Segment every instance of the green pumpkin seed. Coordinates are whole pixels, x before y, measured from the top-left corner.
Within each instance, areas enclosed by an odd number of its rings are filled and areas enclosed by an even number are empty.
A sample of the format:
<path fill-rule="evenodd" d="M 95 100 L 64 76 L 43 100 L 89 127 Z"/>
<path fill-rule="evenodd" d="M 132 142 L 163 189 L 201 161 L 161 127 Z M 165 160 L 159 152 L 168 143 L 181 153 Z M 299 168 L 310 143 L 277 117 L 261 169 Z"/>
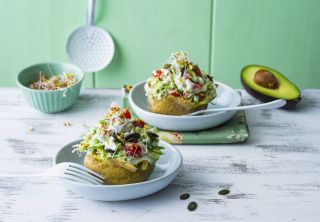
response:
<path fill-rule="evenodd" d="M 168 64 L 164 64 L 163 67 L 165 69 L 167 69 L 172 65 Z"/>
<path fill-rule="evenodd" d="M 132 121 L 128 121 L 130 122 L 125 123 L 121 128 L 120 132 L 129 132 L 130 131 L 133 124 L 132 125 Z"/>
<path fill-rule="evenodd" d="M 126 142 L 132 142 L 136 141 L 140 138 L 140 134 L 138 133 L 132 133 L 126 136 L 124 137 L 126 138 L 124 138 Z"/>
<path fill-rule="evenodd" d="M 188 208 L 189 211 L 193 211 L 196 210 L 197 206 L 197 203 L 193 201 L 194 202 L 191 202 L 189 203 L 187 208 Z"/>
<path fill-rule="evenodd" d="M 222 189 L 224 190 L 221 190 L 217 193 L 220 195 L 226 195 L 230 193 L 230 190 L 226 189 Z"/>
<path fill-rule="evenodd" d="M 113 137 L 115 142 L 117 142 L 121 144 L 123 143 L 120 137 L 121 136 L 118 136 L 114 131 L 112 134 L 112 138 Z"/>
<path fill-rule="evenodd" d="M 147 135 L 154 141 L 158 139 L 159 136 L 156 134 L 150 131 L 147 131 Z"/>
<path fill-rule="evenodd" d="M 181 75 L 182 77 L 184 73 L 186 69 L 187 68 L 183 67 L 180 69 Z"/>
<path fill-rule="evenodd" d="M 180 196 L 180 200 L 185 200 L 189 198 L 190 196 L 190 194 L 189 193 L 185 193 L 181 195 Z"/>
<path fill-rule="evenodd" d="M 107 148 L 108 149 L 103 149 L 108 153 L 114 153 L 115 151 L 111 149 Z"/>

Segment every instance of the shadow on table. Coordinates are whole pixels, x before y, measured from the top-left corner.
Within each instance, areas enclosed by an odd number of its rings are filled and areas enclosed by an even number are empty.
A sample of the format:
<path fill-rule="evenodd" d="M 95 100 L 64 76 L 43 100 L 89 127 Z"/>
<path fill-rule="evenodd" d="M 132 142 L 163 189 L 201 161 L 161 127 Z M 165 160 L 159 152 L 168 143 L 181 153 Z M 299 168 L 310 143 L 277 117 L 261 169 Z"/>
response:
<path fill-rule="evenodd" d="M 88 94 L 84 94 L 80 96 L 74 105 L 67 109 L 63 111 L 62 112 L 66 114 L 70 113 L 74 114 L 79 113 L 86 113 L 87 111 L 102 110 L 105 112 L 108 108 L 109 104 L 113 102 L 118 102 L 119 104 L 120 97 L 118 96 L 103 95 L 96 93 L 95 94 L 93 89 L 92 93 Z"/>

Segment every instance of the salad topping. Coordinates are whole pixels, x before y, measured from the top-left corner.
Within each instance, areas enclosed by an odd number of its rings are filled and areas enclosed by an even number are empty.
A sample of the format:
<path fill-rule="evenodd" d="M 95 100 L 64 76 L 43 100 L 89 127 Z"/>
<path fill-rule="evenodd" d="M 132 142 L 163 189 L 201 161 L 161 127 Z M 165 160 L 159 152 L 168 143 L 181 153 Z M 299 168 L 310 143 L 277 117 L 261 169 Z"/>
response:
<path fill-rule="evenodd" d="M 76 79 L 74 75 L 75 74 L 67 73 L 66 73 L 62 75 L 56 75 L 49 77 L 41 72 L 39 74 L 39 78 L 38 80 L 33 82 L 30 84 L 30 88 L 40 90 L 53 90 L 62 89 L 73 85 L 76 83 Z"/>
<path fill-rule="evenodd" d="M 103 160 L 109 158 L 114 158 L 122 160 L 134 165 L 144 161 L 153 164 L 157 161 L 162 153 L 163 148 L 158 145 L 159 141 L 156 128 L 151 127 L 139 119 L 132 119 L 130 111 L 126 108 L 122 110 L 117 104 L 112 103 L 110 109 L 100 121 L 97 125 L 88 131 L 83 138 L 83 140 L 80 144 L 74 145 L 76 151 L 80 153 L 87 152 L 93 152 Z"/>
<path fill-rule="evenodd" d="M 179 51 L 171 55 L 168 63 L 164 64 L 162 68 L 154 71 L 152 76 L 147 80 L 145 87 L 146 95 L 149 96 L 150 95 L 158 99 L 164 98 L 169 95 L 176 97 L 182 97 L 187 99 L 191 99 L 193 102 L 210 101 L 215 97 L 216 93 L 213 82 L 213 77 L 201 71 L 198 65 L 194 64 L 187 58 L 187 54 L 183 52 Z"/>

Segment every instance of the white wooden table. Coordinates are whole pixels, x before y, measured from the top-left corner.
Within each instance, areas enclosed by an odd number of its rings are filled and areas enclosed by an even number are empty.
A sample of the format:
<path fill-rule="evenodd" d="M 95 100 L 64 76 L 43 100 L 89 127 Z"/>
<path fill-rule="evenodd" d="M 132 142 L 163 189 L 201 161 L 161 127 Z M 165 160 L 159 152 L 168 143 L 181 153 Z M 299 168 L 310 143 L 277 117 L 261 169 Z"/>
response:
<path fill-rule="evenodd" d="M 293 111 L 276 110 L 272 111 L 256 111 L 246 112 L 250 131 L 250 137 L 246 144 L 222 145 L 177 146 L 184 156 L 183 170 L 172 184 L 164 190 L 146 198 L 121 202 L 100 202 L 87 200 L 73 193 L 55 181 L 40 179 L 0 177 L 0 221 L 114 221 L 191 221 L 320 221 L 320 90 L 304 90 L 303 100 L 297 110 Z M 0 88 L 0 174 L 17 173 L 26 174 L 42 172 L 51 166 L 54 154 L 63 145 L 78 138 L 86 129 L 83 124 L 92 125 L 102 116 L 111 102 L 120 100 L 120 90 L 82 90 L 82 96 L 73 107 L 65 112 L 52 115 L 40 113 L 27 105 L 19 91 L 14 88 Z M 198 209 L 192 213 L 187 210 L 187 206 L 190 201 L 197 201 Z M 225 187 L 232 191 L 228 196 L 221 196 L 216 193 Z M 186 192 L 191 194 L 190 199 L 185 201 L 179 199 L 179 195 Z M 244 92 L 243 96 L 245 101 L 252 101 Z M 65 121 L 71 122 L 71 126 L 64 126 Z M 31 126 L 34 131 L 28 131 Z"/>

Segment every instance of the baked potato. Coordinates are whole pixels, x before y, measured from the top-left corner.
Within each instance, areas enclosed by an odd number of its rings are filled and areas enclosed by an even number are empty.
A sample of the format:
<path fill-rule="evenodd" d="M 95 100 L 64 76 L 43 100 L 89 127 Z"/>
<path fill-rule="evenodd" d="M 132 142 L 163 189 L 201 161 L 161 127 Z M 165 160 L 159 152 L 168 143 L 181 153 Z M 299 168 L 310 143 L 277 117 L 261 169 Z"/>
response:
<path fill-rule="evenodd" d="M 114 158 L 116 159 L 108 159 L 102 160 L 100 157 L 93 153 L 87 153 L 84 159 L 84 166 L 96 172 L 105 178 L 105 184 L 112 185 L 116 185 L 136 183 L 146 181 L 152 173 L 154 169 L 155 165 L 153 164 L 149 164 L 147 161 L 139 163 L 138 165 L 132 165 L 120 159 Z"/>
<path fill-rule="evenodd" d="M 156 113 L 170 115 L 185 115 L 199 110 L 203 110 L 207 108 L 207 103 L 194 103 L 189 100 L 191 99 L 186 99 L 182 97 L 175 97 L 171 95 L 169 95 L 161 99 L 156 98 L 149 94 L 148 99 L 148 105 L 149 111 Z"/>

